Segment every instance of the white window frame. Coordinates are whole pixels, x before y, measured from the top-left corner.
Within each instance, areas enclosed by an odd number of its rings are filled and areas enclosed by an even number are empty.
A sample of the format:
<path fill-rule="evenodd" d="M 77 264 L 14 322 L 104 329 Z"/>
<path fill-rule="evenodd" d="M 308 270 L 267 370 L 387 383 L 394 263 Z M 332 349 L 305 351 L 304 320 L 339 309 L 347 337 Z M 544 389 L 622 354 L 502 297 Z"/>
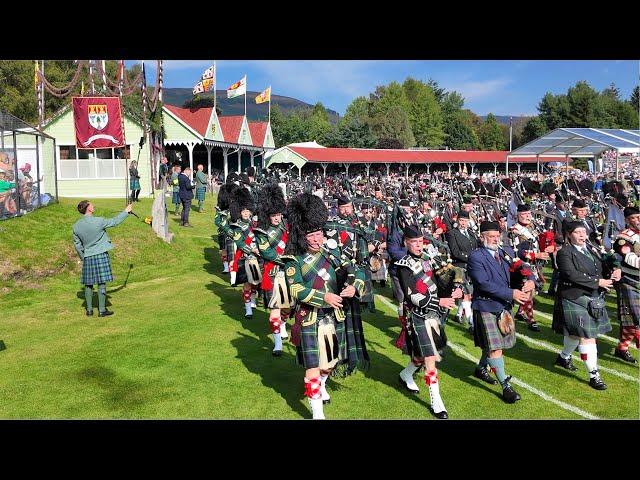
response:
<path fill-rule="evenodd" d="M 126 169 L 130 166 L 126 164 L 123 176 L 100 177 L 96 176 L 92 177 L 79 177 L 79 160 L 84 161 L 93 160 L 93 171 L 97 173 L 98 170 L 96 160 L 126 160 L 113 158 L 108 159 L 101 159 L 97 157 L 97 150 L 103 150 L 101 149 L 82 149 L 90 155 L 93 155 L 93 158 L 85 159 L 78 159 L 78 150 L 75 144 L 59 144 L 57 147 L 57 153 L 59 161 L 57 163 L 57 169 L 58 179 L 62 181 L 87 180 L 124 180 L 126 177 Z M 61 171 L 61 163 L 68 160 L 61 158 L 60 152 L 62 147 L 72 147 L 76 148 L 76 156 L 75 163 L 77 176 L 72 178 L 62 176 Z M 131 157 L 132 145 L 128 144 L 123 148 L 128 149 Z M 115 148 L 111 148 L 112 153 L 112 157 L 116 156 L 114 152 Z M 114 161 L 112 172 L 115 174 L 115 163 Z M 129 158 L 125 161 L 130 162 L 131 158 Z"/>

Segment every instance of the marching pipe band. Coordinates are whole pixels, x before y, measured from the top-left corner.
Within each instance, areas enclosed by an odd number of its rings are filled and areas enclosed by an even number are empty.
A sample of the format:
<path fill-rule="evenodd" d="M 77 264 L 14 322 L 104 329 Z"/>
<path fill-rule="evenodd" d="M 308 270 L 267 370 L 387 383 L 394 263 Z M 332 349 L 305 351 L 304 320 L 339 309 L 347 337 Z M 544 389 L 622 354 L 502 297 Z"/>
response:
<path fill-rule="evenodd" d="M 290 177 L 290 170 L 282 175 L 259 175 L 257 183 L 232 173 L 220 192 L 215 222 L 218 228 L 221 257 L 234 285 L 242 283 L 246 317 L 251 319 L 258 289 L 266 293 L 264 302 L 274 340 L 273 357 L 282 356 L 288 317 L 292 319 L 290 340 L 296 348 L 296 360 L 306 368 L 304 384 L 314 418 L 324 418 L 324 406 L 331 400 L 325 384 L 329 375 L 347 375 L 370 364 L 361 317 L 362 307 L 374 308 L 374 282 L 391 282 L 402 329 L 396 345 L 410 355 L 409 365 L 400 373 L 401 386 L 414 393 L 420 392 L 412 376 L 423 367 L 433 414 L 440 419 L 449 417 L 438 388 L 436 362 L 442 361 L 448 312 L 458 304 L 457 321 L 466 325 L 483 355 L 473 375 L 491 385 L 501 384 L 504 402 L 512 403 L 520 399 L 507 378 L 502 351 L 515 345 L 515 324 L 510 307 L 520 305 L 514 319 L 523 320 L 533 332 L 541 330 L 534 317 L 534 300 L 546 282 L 543 270 L 550 260 L 554 271 L 549 290 L 563 292 L 555 301 L 556 309 L 577 299 L 586 306 L 572 317 L 554 313 L 554 329 L 566 337 L 565 348 L 555 364 L 564 368 L 575 368 L 565 357 L 572 345 L 584 353 L 593 389 L 607 388 L 595 369 L 591 337 L 597 329 L 572 330 L 571 322 L 604 317 L 597 300 L 604 291 L 617 292 L 621 337 L 615 355 L 625 362 L 636 363 L 628 348 L 633 339 L 639 345 L 638 324 L 640 297 L 637 280 L 640 263 L 640 215 L 631 202 L 639 197 L 634 189 L 626 195 L 619 181 L 605 183 L 602 192 L 590 189 L 594 184 L 560 176 L 540 182 L 540 176 L 481 177 L 443 174 L 404 176 L 307 175 L 303 180 Z M 573 258 L 588 276 L 603 275 L 604 287 L 578 289 L 568 285 L 577 278 L 566 275 L 568 253 L 580 251 L 585 244 L 589 254 Z M 624 211 L 625 230 L 605 224 L 614 206 Z M 605 249 L 603 234 L 609 233 L 612 249 Z M 272 214 L 282 215 L 280 223 L 269 223 Z"/>

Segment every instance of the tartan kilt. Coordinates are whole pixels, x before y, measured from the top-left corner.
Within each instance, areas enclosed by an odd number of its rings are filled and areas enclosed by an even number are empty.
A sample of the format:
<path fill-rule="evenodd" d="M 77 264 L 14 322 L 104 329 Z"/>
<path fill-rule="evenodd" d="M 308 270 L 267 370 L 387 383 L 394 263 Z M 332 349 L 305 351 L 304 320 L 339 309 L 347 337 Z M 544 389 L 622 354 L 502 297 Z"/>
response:
<path fill-rule="evenodd" d="M 179 195 L 179 192 L 173 192 L 172 199 L 172 203 L 176 205 L 180 205 L 181 203 Z"/>
<path fill-rule="evenodd" d="M 83 263 L 80 281 L 82 285 L 91 285 L 104 283 L 113 281 L 113 277 L 110 259 L 108 252 L 104 252 L 102 253 L 84 258 Z"/>
<path fill-rule="evenodd" d="M 555 332 L 562 335 L 568 335 L 577 336 L 581 338 L 597 338 L 598 335 L 606 333 L 613 330 L 606 309 L 604 311 L 604 315 L 599 319 L 595 319 L 588 313 L 587 306 L 590 297 L 583 295 L 574 300 L 570 300 L 565 298 L 556 298 L 553 315 L 552 327 Z"/>
<path fill-rule="evenodd" d="M 369 303 L 374 301 L 373 296 L 373 284 L 371 278 L 372 274 L 369 267 L 363 267 L 365 274 L 364 285 L 365 283 L 365 292 L 359 302 L 365 303 Z"/>
<path fill-rule="evenodd" d="M 404 354 L 410 355 L 413 358 L 420 358 L 434 356 L 438 350 L 429 337 L 427 329 L 429 328 L 426 323 L 424 318 L 410 313 L 411 322 L 408 326 L 407 333 L 408 337 L 402 350 Z M 440 323 L 440 316 L 434 312 L 427 313 L 429 318 L 434 318 Z M 441 325 L 441 333 L 446 345 L 446 338 L 444 334 L 443 326 Z"/>
<path fill-rule="evenodd" d="M 640 311 L 640 289 L 626 283 L 622 282 L 618 286 L 617 295 L 618 317 L 621 327 L 639 327 Z"/>
<path fill-rule="evenodd" d="M 319 368 L 318 322 L 311 325 L 301 326 L 301 340 L 300 345 L 296 347 L 297 357 L 297 362 L 306 369 Z M 334 322 L 341 360 L 339 364 L 347 360 L 347 351 L 345 331 L 345 323 L 336 321 L 334 315 Z M 322 310 L 318 310 L 318 316 L 323 315 Z"/>
<path fill-rule="evenodd" d="M 196 190 L 196 194 L 195 196 L 196 200 L 201 201 L 205 201 L 205 199 L 206 187 L 197 187 Z"/>
<path fill-rule="evenodd" d="M 515 330 L 506 336 L 503 336 L 499 329 L 497 321 L 499 316 L 502 312 L 495 313 L 491 312 L 482 312 L 474 309 L 473 313 L 474 325 L 474 344 L 484 350 L 502 350 L 512 348 L 516 342 Z"/>
<path fill-rule="evenodd" d="M 238 261 L 238 269 L 236 277 L 236 285 L 241 285 L 249 281 L 246 273 L 245 264 L 245 259 L 243 255 Z M 230 261 L 232 261 L 234 257 L 230 257 Z"/>
<path fill-rule="evenodd" d="M 138 178 L 130 178 L 130 190 L 138 190 L 142 187 L 140 187 L 140 182 Z"/>
<path fill-rule="evenodd" d="M 340 369 L 334 370 L 337 376 L 345 376 L 351 374 L 358 368 L 366 371 L 370 365 L 370 360 L 365 341 L 361 316 L 361 302 L 355 298 L 343 298 L 343 310 L 345 314 L 345 321 L 343 322 L 345 327 L 345 335 L 347 354 L 347 366 L 345 370 Z"/>

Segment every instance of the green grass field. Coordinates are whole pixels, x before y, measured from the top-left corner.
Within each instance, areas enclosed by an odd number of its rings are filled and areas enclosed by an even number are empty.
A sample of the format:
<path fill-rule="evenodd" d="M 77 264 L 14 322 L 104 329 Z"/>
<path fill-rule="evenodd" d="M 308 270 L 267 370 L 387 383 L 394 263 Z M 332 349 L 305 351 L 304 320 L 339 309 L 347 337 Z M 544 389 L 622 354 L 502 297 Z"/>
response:
<path fill-rule="evenodd" d="M 207 198 L 206 213 L 191 212 L 192 229 L 180 228 L 176 217 L 170 215 L 171 229 L 176 235 L 171 246 L 159 240 L 149 226 L 132 216 L 109 232 L 116 248 L 111 253 L 115 281 L 108 285 L 108 305 L 116 314 L 108 318 L 85 317 L 79 277 L 80 267 L 71 239 L 71 225 L 80 217 L 75 209 L 78 199 L 68 199 L 25 216 L 0 223 L 0 338 L 8 348 L 0 353 L 0 418 L 11 419 L 158 419 L 303 419 L 312 416 L 303 394 L 303 368 L 295 364 L 293 346 L 285 343 L 285 355 L 274 359 L 266 311 L 258 307 L 252 320 L 245 319 L 239 288 L 231 288 L 220 263 L 213 219 L 213 199 Z M 443 398 L 451 419 L 639 419 L 639 369 L 611 356 L 615 343 L 604 338 L 599 341 L 599 363 L 608 391 L 595 391 L 588 386 L 585 366 L 577 358 L 575 373 L 554 366 L 555 350 L 562 348 L 562 338 L 551 330 L 549 317 L 537 315 L 543 332 L 531 332 L 518 323 L 518 344 L 506 353 L 507 373 L 522 383 L 514 385 L 523 399 L 512 406 L 502 402 L 499 389 L 473 378 L 474 361 L 481 353 L 464 327 L 449 321 L 447 331 L 451 346 L 439 368 Z M 365 334 L 372 365 L 369 371 L 327 382 L 333 402 L 324 408 L 327 419 L 433 419 L 428 409 L 428 391 L 423 381 L 416 379 L 422 393 L 417 396 L 403 392 L 398 383 L 398 374 L 407 360 L 392 344 L 400 330 L 389 288 L 377 288 L 377 314 L 364 313 Z M 113 216 L 123 207 L 123 200 L 96 200 L 96 215 Z M 536 309 L 547 315 L 552 313 L 553 299 L 540 295 Z M 140 216 L 150 215 L 151 200 L 145 199 L 134 208 Z M 608 303 L 614 329 L 608 336 L 618 337 L 614 303 Z"/>

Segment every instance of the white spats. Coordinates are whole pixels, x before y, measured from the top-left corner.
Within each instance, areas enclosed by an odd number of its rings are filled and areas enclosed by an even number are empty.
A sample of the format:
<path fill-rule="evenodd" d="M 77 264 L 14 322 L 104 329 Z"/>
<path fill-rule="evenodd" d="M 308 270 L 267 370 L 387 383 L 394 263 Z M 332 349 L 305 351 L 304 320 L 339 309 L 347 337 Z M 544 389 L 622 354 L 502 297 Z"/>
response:
<path fill-rule="evenodd" d="M 282 346 L 283 346 L 282 342 L 281 333 L 273 333 L 274 344 L 274 348 L 273 351 L 282 351 Z"/>
<path fill-rule="evenodd" d="M 248 302 L 244 304 L 245 306 L 245 317 L 251 317 L 252 315 L 252 306 L 250 302 Z"/>
<path fill-rule="evenodd" d="M 229 273 L 229 264 L 226 260 L 224 263 L 223 261 L 223 273 Z"/>
<path fill-rule="evenodd" d="M 472 305 L 471 301 L 462 301 L 461 304 L 461 308 L 466 319 L 468 323 L 472 326 L 473 324 L 473 313 L 471 305 Z"/>
<path fill-rule="evenodd" d="M 433 378 L 430 383 L 428 384 L 431 405 L 433 412 L 436 414 L 447 411 L 440 395 L 439 388 L 439 382 L 437 381 L 437 377 L 435 377 L 435 382 Z"/>
<path fill-rule="evenodd" d="M 321 398 L 315 399 L 309 398 L 309 403 L 311 407 L 312 413 L 312 417 L 314 420 L 317 419 L 325 419 L 324 413 L 323 410 L 323 402 Z"/>
<path fill-rule="evenodd" d="M 252 292 L 251 297 L 251 301 L 250 303 L 252 308 L 256 308 L 256 302 L 257 292 Z"/>
<path fill-rule="evenodd" d="M 326 389 L 326 382 L 329 376 L 325 374 L 321 374 L 320 378 L 321 382 L 321 387 L 320 391 L 322 396 L 321 398 L 324 404 L 329 403 L 331 398 Z"/>
<path fill-rule="evenodd" d="M 413 374 L 421 367 L 415 365 L 410 358 L 407 365 L 400 373 L 400 377 L 405 383 L 408 389 L 414 392 L 419 392 L 419 387 L 415 382 L 413 378 Z"/>
<path fill-rule="evenodd" d="M 288 334 L 286 330 L 286 322 L 283 321 L 280 326 L 280 334 L 282 339 L 288 339 Z"/>

